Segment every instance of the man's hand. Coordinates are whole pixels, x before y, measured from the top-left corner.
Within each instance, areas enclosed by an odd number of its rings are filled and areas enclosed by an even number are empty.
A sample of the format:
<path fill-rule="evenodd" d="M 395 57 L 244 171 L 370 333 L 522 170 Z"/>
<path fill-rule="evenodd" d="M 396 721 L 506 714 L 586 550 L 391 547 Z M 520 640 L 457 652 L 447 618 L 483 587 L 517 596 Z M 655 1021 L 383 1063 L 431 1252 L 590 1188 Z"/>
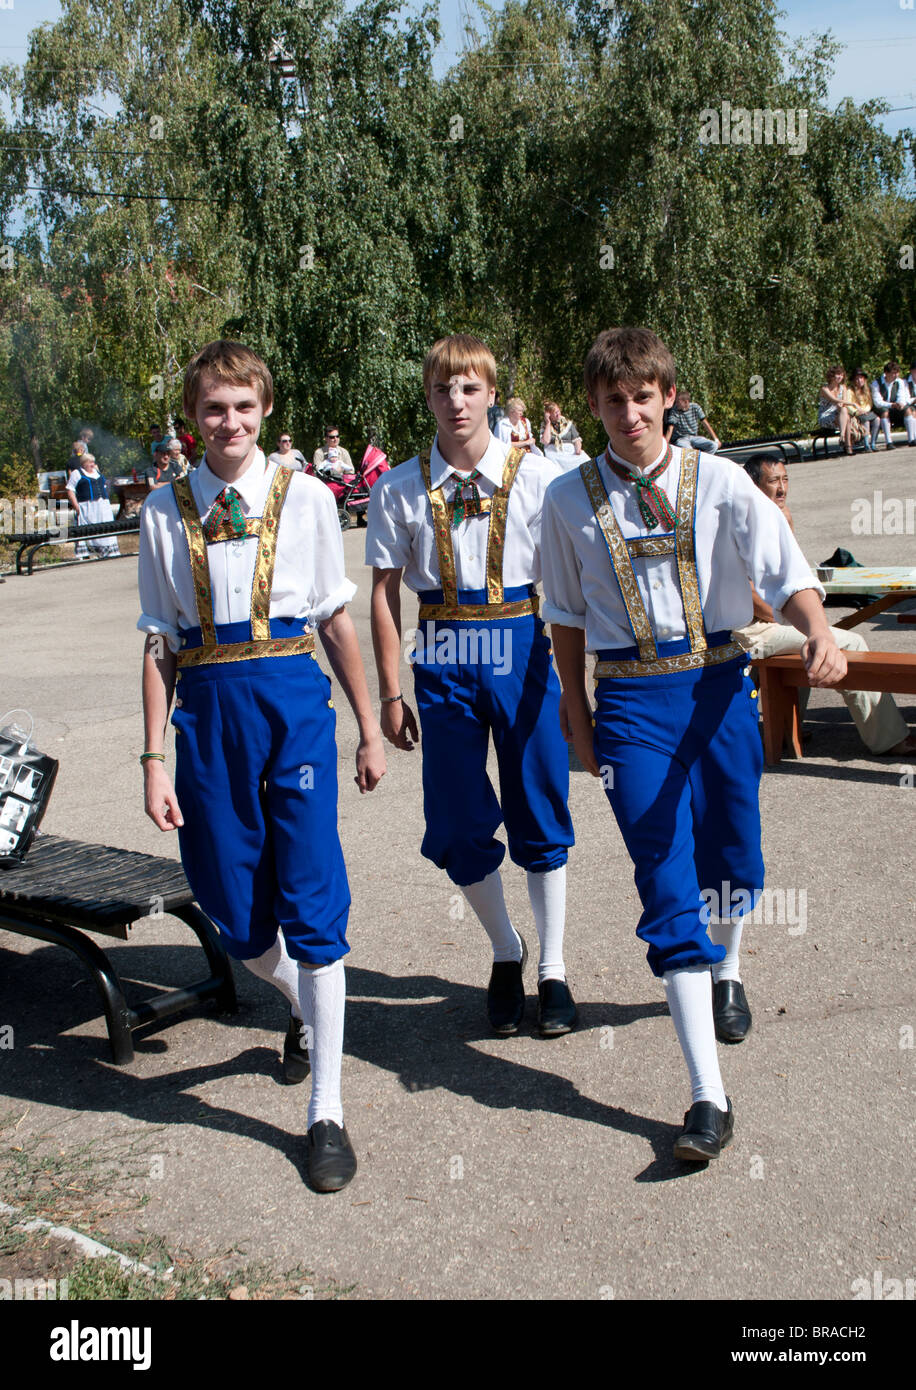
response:
<path fill-rule="evenodd" d="M 357 774 L 355 780 L 362 795 L 373 790 L 387 771 L 386 760 L 380 730 L 362 739 L 358 745 L 356 753 L 356 764 Z"/>
<path fill-rule="evenodd" d="M 396 747 L 405 751 L 412 751 L 419 738 L 419 731 L 415 717 L 410 707 L 402 700 L 390 701 L 381 704 L 381 729 L 386 739 Z"/>
<path fill-rule="evenodd" d="M 600 775 L 598 764 L 594 751 L 594 729 L 591 710 L 587 697 L 583 691 L 581 699 L 568 700 L 565 691 L 561 696 L 559 716 L 562 733 L 567 742 L 572 742 L 575 753 L 585 769 L 595 777 Z"/>
<path fill-rule="evenodd" d="M 145 811 L 161 831 L 175 830 L 183 825 L 183 819 L 171 779 L 162 762 L 157 759 L 149 759 L 144 764 L 144 785 Z"/>
<path fill-rule="evenodd" d="M 838 647 L 830 631 L 826 633 L 807 638 L 800 653 L 806 668 L 809 685 L 816 687 L 829 687 L 837 684 L 847 674 L 847 663 L 845 655 Z"/>

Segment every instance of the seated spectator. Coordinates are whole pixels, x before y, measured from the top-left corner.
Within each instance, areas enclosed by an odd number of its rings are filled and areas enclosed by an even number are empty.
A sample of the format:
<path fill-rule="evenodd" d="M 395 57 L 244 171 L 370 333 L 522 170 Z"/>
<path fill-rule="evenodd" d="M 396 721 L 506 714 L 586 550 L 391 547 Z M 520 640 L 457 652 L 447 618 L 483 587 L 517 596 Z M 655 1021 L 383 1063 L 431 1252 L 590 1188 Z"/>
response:
<path fill-rule="evenodd" d="M 88 452 L 88 447 L 82 439 L 78 439 L 71 444 L 71 454 L 68 460 L 67 467 L 68 474 L 79 468 L 81 461 L 84 460 Z"/>
<path fill-rule="evenodd" d="M 541 444 L 545 452 L 566 467 L 570 467 L 570 459 L 564 459 L 564 455 L 572 454 L 576 456 L 575 466 L 585 461 L 587 457 L 583 452 L 582 440 L 574 423 L 562 414 L 558 403 L 548 400 L 544 405 L 544 420 L 541 431 Z"/>
<path fill-rule="evenodd" d="M 495 393 L 494 402 L 487 410 L 488 423 L 491 433 L 498 436 L 497 427 L 499 423 L 505 416 L 505 412 L 502 407 L 500 401 L 500 394 L 498 390 Z"/>
<path fill-rule="evenodd" d="M 714 453 L 721 447 L 721 442 L 703 409 L 697 402 L 692 402 L 689 391 L 679 389 L 673 406 L 666 412 L 665 423 L 665 438 L 676 446 L 684 448 L 691 448 Z M 704 422 L 710 433 L 710 437 L 698 433 L 699 428 Z"/>
<path fill-rule="evenodd" d="M 916 736 L 911 734 L 891 695 L 887 693 L 839 691 L 867 748 L 874 754 L 902 755 L 916 753 Z M 806 638 L 800 631 L 780 621 L 752 586 L 754 621 L 732 634 L 754 661 L 782 653 L 799 653 Z M 787 503 L 788 473 L 782 460 L 777 454 L 759 454 L 743 465 L 754 482 L 781 510 L 790 527 L 794 529 Z M 856 652 L 868 651 L 867 643 L 856 632 L 832 627 L 831 632 L 840 650 Z M 808 688 L 799 689 L 799 705 L 802 716 L 808 699 Z"/>
<path fill-rule="evenodd" d="M 194 435 L 188 430 L 181 416 L 174 416 L 174 422 L 175 438 L 180 442 L 182 453 L 191 468 L 196 467 L 198 446 Z"/>
<path fill-rule="evenodd" d="M 512 397 L 507 402 L 506 415 L 497 422 L 495 433 L 496 437 L 509 448 L 514 447 L 521 447 L 536 453 L 540 453 L 536 446 L 531 425 L 525 414 L 525 402 L 519 397 Z"/>
<path fill-rule="evenodd" d="M 151 490 L 168 485 L 184 476 L 187 471 L 186 462 L 180 454 L 177 459 L 170 453 L 170 444 L 160 440 L 155 447 L 153 467 L 146 472 L 145 477 Z"/>
<path fill-rule="evenodd" d="M 150 450 L 151 456 L 155 459 L 156 450 L 159 444 L 169 444 L 173 436 L 169 434 L 163 434 L 162 428 L 158 425 L 153 425 L 150 429 Z"/>
<path fill-rule="evenodd" d="M 872 399 L 866 372 L 860 367 L 853 373 L 848 394 L 848 405 L 850 410 L 855 412 L 856 419 L 863 432 L 862 438 L 866 451 L 876 452 L 872 432 L 876 434 L 879 426 L 879 419 L 872 407 Z"/>
<path fill-rule="evenodd" d="M 891 426 L 903 424 L 906 429 L 908 445 L 916 442 L 916 412 L 906 384 L 899 376 L 899 365 L 892 360 L 885 364 L 882 376 L 876 378 L 871 384 L 872 404 L 879 419 L 872 425 L 872 442 L 876 443 L 879 424 L 884 434 L 887 450 L 894 447 L 891 436 Z"/>
<path fill-rule="evenodd" d="M 329 477 L 335 481 L 340 481 L 344 474 L 352 474 L 354 470 L 350 456 L 347 450 L 339 445 L 340 435 L 338 426 L 327 426 L 325 433 L 325 441 L 324 448 L 315 449 L 312 462 L 314 473 L 319 476 Z"/>
<path fill-rule="evenodd" d="M 115 521 L 109 497 L 106 480 L 99 470 L 95 459 L 87 450 L 80 458 L 78 465 L 71 472 L 67 480 L 66 489 L 70 505 L 76 514 L 77 527 Z M 88 559 L 88 550 L 92 549 L 103 558 L 118 556 L 120 552 L 116 538 L 109 536 L 98 536 L 76 542 L 75 554 L 77 559 Z"/>
<path fill-rule="evenodd" d="M 269 462 L 306 472 L 307 462 L 302 452 L 297 449 L 293 448 L 291 436 L 288 432 L 282 432 L 279 438 L 276 451 L 269 456 Z"/>
<path fill-rule="evenodd" d="M 849 409 L 848 390 L 845 384 L 846 375 L 843 366 L 834 366 L 827 370 L 825 383 L 821 387 L 819 392 L 817 421 L 819 430 L 835 430 L 839 433 L 846 455 L 852 455 L 854 451 L 854 437 L 858 437 L 855 425 L 855 412 Z"/>
<path fill-rule="evenodd" d="M 190 470 L 191 464 L 183 452 L 182 445 L 178 438 L 174 437 L 168 445 L 168 451 L 167 456 L 169 460 L 181 469 L 181 476 L 185 476 Z"/>

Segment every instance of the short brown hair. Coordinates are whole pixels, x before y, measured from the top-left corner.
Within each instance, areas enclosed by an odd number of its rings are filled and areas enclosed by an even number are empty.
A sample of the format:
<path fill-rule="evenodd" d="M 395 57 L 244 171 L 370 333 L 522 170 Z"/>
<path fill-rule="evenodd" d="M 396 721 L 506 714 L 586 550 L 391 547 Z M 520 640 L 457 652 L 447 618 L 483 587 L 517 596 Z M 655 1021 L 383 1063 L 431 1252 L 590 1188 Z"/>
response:
<path fill-rule="evenodd" d="M 656 382 L 665 396 L 676 382 L 676 369 L 673 356 L 660 338 L 649 330 L 639 327 L 625 326 L 606 330 L 599 334 L 588 353 L 584 365 L 584 379 L 587 392 L 594 398 L 601 385 L 612 385 L 622 382 L 632 384 Z"/>
<path fill-rule="evenodd" d="M 491 388 L 495 388 L 497 377 L 496 359 L 490 349 L 480 338 L 467 334 L 455 334 L 439 339 L 429 350 L 423 363 L 423 378 L 424 392 L 428 393 L 437 381 L 446 380 L 453 376 L 473 371 Z"/>
<path fill-rule="evenodd" d="M 191 418 L 196 417 L 196 406 L 202 377 L 208 373 L 221 381 L 236 385 L 256 386 L 265 413 L 273 404 L 273 382 L 271 374 L 263 360 L 249 348 L 233 340 L 219 339 L 206 344 L 192 359 L 185 370 L 182 407 Z"/>

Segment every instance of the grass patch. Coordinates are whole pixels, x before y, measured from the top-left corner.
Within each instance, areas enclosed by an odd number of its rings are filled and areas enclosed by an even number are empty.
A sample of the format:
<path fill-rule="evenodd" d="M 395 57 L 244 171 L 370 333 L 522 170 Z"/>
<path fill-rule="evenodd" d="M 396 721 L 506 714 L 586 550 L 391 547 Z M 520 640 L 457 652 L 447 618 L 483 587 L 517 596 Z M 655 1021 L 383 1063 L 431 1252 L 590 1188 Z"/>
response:
<path fill-rule="evenodd" d="M 0 1278 L 10 1280 L 67 1279 L 69 1299 L 168 1301 L 210 1299 L 288 1300 L 337 1299 L 353 1292 L 356 1286 L 342 1287 L 300 1266 L 279 1272 L 262 1262 L 247 1262 L 244 1251 L 231 1248 L 200 1259 L 153 1233 L 134 1241 L 111 1235 L 106 1226 L 110 1218 L 141 1213 L 150 1197 L 137 1186 L 149 1180 L 151 1158 L 161 1145 L 161 1128 L 138 1135 L 114 1135 L 64 1151 L 55 1135 L 17 1135 L 27 1112 L 0 1114 L 0 1199 L 18 1209 L 16 1218 L 0 1217 Z M 72 1228 L 150 1267 L 157 1277 L 123 1268 L 116 1257 L 85 1258 L 76 1245 L 41 1231 L 23 1232 L 17 1224 L 35 1217 Z"/>

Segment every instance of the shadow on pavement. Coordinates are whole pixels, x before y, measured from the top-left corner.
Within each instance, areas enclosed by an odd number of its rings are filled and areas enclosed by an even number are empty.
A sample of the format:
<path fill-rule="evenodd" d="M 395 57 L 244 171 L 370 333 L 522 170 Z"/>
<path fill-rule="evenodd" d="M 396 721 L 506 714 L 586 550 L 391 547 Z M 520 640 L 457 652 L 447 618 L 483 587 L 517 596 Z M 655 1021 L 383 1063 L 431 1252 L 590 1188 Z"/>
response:
<path fill-rule="evenodd" d="M 110 1064 L 106 1035 L 64 1036 L 72 1030 L 102 1017 L 97 995 L 87 977 L 78 978 L 70 958 L 53 948 L 42 947 L 27 955 L 0 950 L 0 1021 L 13 1023 L 15 1046 L 1 1055 L 0 1083 L 4 1096 L 44 1105 L 104 1112 L 115 1110 L 149 1124 L 189 1124 L 248 1137 L 281 1152 L 300 1173 L 305 1173 L 303 1136 L 189 1093 L 220 1078 L 260 1074 L 280 1080 L 279 1050 L 285 1023 L 284 1003 L 270 987 L 237 967 L 235 974 L 242 998 L 239 1014 L 222 1020 L 211 1014 L 213 1050 L 225 1052 L 235 1045 L 224 1029 L 276 1029 L 277 1049 L 257 1045 L 214 1062 L 171 1070 L 167 1022 L 134 1034 L 137 1059 L 162 1056 L 156 1075 L 146 1076 Z M 551 1052 L 559 1043 L 537 1039 L 544 1065 L 535 1067 L 476 1048 L 511 1047 L 513 1043 L 491 1036 L 485 1019 L 485 989 L 428 975 L 396 977 L 351 966 L 347 971 L 348 995 L 345 1052 L 394 1075 L 408 1092 L 442 1089 L 470 1098 L 483 1107 L 555 1114 L 641 1137 L 651 1145 L 655 1158 L 636 1180 L 662 1182 L 694 1170 L 673 1160 L 670 1147 L 680 1128 L 583 1095 L 572 1081 L 550 1070 Z M 108 949 L 131 998 L 131 982 L 167 981 L 169 989 L 199 969 L 199 953 L 194 947 L 129 945 Z M 580 1032 L 602 1028 L 622 1028 L 642 1019 L 667 1016 L 663 1001 L 630 1005 L 603 1001 L 580 1003 Z M 528 1013 L 519 1037 L 536 1031 L 534 999 L 528 998 Z"/>

